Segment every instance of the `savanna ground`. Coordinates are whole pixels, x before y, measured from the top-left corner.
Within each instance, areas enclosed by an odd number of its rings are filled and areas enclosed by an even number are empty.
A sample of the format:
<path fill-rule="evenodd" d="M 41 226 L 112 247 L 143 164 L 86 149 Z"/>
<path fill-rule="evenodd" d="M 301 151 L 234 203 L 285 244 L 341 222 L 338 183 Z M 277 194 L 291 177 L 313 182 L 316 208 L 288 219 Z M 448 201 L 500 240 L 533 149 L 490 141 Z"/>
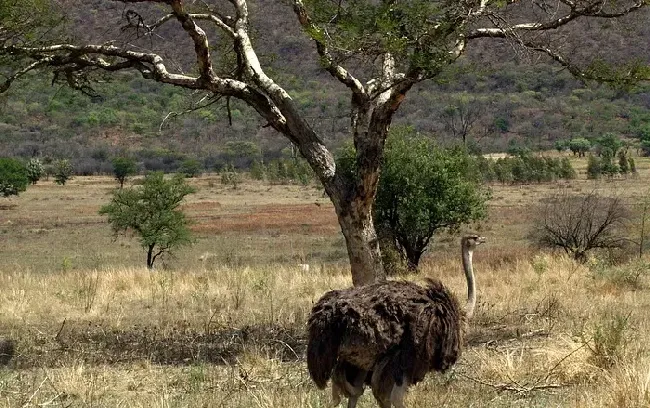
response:
<path fill-rule="evenodd" d="M 159 263 L 155 272 L 145 270 L 145 255 L 134 238 L 116 238 L 97 211 L 117 184 L 108 177 L 77 177 L 64 187 L 44 180 L 16 198 L 0 200 L 0 335 L 17 339 L 17 354 L 9 367 L 0 367 L 0 406 L 109 407 L 325 407 L 331 395 L 316 389 L 310 381 L 304 360 L 305 322 L 311 306 L 326 290 L 350 286 L 345 247 L 330 203 L 315 187 L 277 186 L 248 181 L 235 190 L 222 184 L 216 174 L 191 180 L 199 189 L 185 205 L 198 241 Z M 586 192 L 596 188 L 610 194 L 622 194 L 630 205 L 647 196 L 650 161 L 638 158 L 639 177 L 609 182 L 584 180 L 584 160 L 574 162 L 583 171 L 578 181 L 526 186 L 494 186 L 489 220 L 471 227 L 489 239 L 474 255 L 480 300 L 464 354 L 457 365 L 445 375 L 430 374 L 425 381 L 411 389 L 407 401 L 409 407 L 650 407 L 650 285 L 647 262 L 634 259 L 616 267 L 597 260 L 582 266 L 563 256 L 531 249 L 526 237 L 540 199 L 562 188 Z M 442 237 L 424 260 L 419 276 L 399 277 L 418 280 L 426 276 L 439 277 L 462 298 L 465 288 L 457 237 Z M 368 391 L 359 406 L 375 406 Z M 630 237 L 634 239 L 639 227 L 630 225 Z M 311 265 L 309 273 L 297 266 L 303 262 Z"/>

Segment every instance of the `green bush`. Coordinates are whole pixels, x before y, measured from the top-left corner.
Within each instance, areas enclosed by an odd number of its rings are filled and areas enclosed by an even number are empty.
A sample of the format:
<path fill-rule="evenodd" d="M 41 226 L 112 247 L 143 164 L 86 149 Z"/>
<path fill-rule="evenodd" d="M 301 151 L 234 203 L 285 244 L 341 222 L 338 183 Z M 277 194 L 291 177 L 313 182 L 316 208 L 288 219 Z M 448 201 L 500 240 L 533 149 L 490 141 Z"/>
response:
<path fill-rule="evenodd" d="M 388 231 L 384 235 L 393 238 L 394 245 L 387 246 L 387 251 L 397 248 L 410 270 L 417 269 L 421 257 L 433 236 L 443 231 L 455 231 L 463 225 L 484 218 L 487 212 L 487 201 L 490 195 L 489 190 L 482 186 L 475 159 L 462 148 L 445 149 L 435 145 L 430 138 L 417 134 L 408 129 L 392 131 L 387 141 L 383 165 L 373 212 L 374 221 L 379 230 Z M 354 172 L 355 154 L 352 149 L 348 149 L 338 158 L 337 163 L 345 174 Z"/>
<path fill-rule="evenodd" d="M 559 179 L 572 179 L 576 177 L 576 173 L 571 164 L 569 158 L 561 158 L 539 157 L 527 154 L 513 157 L 500 158 L 496 160 L 481 158 L 475 158 L 476 165 L 484 180 L 488 182 L 497 181 L 506 184 L 510 184 L 514 183 L 518 184 L 535 182 L 537 183 L 553 181 Z"/>
<path fill-rule="evenodd" d="M 572 153 L 580 157 L 584 157 L 591 147 L 591 142 L 584 138 L 576 138 L 569 141 L 568 146 Z"/>
<path fill-rule="evenodd" d="M 19 192 L 25 191 L 29 181 L 27 170 L 24 164 L 19 160 L 11 158 L 0 158 L 0 195 L 6 197 L 19 194 Z"/>
<path fill-rule="evenodd" d="M 201 176 L 203 171 L 203 167 L 202 163 L 198 160 L 193 158 L 188 158 L 183 161 L 178 171 L 188 177 L 192 178 Z"/>
<path fill-rule="evenodd" d="M 54 167 L 54 175 L 55 183 L 61 185 L 65 185 L 68 180 L 72 178 L 73 170 L 72 165 L 68 159 L 62 159 L 55 162 Z"/>
<path fill-rule="evenodd" d="M 587 179 L 598 179 L 602 176 L 602 171 L 601 160 L 597 157 L 591 154 L 588 159 L 587 172 Z"/>
<path fill-rule="evenodd" d="M 44 174 L 44 170 L 42 162 L 37 158 L 33 158 L 28 161 L 26 168 L 27 176 L 31 184 L 34 185 L 38 182 L 43 175 Z"/>

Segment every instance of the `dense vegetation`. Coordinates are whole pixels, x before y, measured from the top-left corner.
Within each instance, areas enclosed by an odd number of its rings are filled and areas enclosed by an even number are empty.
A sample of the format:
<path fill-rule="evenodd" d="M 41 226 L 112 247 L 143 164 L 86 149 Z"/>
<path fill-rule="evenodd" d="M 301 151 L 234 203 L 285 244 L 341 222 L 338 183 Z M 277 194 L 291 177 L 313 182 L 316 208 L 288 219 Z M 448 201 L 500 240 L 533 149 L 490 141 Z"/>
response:
<path fill-rule="evenodd" d="M 223 101 L 212 104 L 202 101 L 205 95 L 194 95 L 184 90 L 151 82 L 129 73 L 123 73 L 93 85 L 93 97 L 74 91 L 47 77 L 29 76 L 0 97 L 0 156 L 71 158 L 77 174 L 112 173 L 111 159 L 116 156 L 132 155 L 143 170 L 177 171 L 188 158 L 197 159 L 204 170 L 220 169 L 229 164 L 239 169 L 249 167 L 255 160 L 267 163 L 275 159 L 286 158 L 287 141 L 266 128 L 255 112 L 235 100 L 231 100 L 229 115 Z M 609 132 L 626 139 L 637 140 L 642 151 L 650 151 L 650 91 L 646 86 L 628 87 L 622 90 L 605 87 L 586 87 L 567 72 L 541 62 L 533 65 L 517 63 L 527 55 L 513 61 L 509 44 L 488 51 L 477 49 L 433 83 L 421 84 L 410 96 L 395 121 L 433 135 L 444 144 L 466 141 L 475 150 L 484 152 L 505 151 L 512 145 L 530 149 L 547 148 L 559 140 L 583 139 L 594 140 Z M 264 21 L 256 21 L 267 32 L 256 39 L 265 51 L 262 61 L 274 74 L 334 149 L 344 141 L 349 125 L 349 97 L 343 88 L 335 86 L 313 58 L 313 46 L 299 29 L 286 21 L 294 16 L 283 14 L 283 9 L 272 7 L 264 10 Z M 106 28 L 99 17 L 122 19 L 122 13 L 99 1 L 91 1 L 74 7 L 72 20 L 83 20 L 89 31 L 77 34 L 90 40 Z M 638 48 L 600 48 L 614 59 L 628 55 L 643 55 L 645 40 L 648 28 L 641 24 L 631 24 L 628 32 L 608 26 L 609 42 L 630 44 Z M 575 34 L 577 43 L 591 44 L 603 35 L 598 29 Z M 466 107 L 471 125 L 459 132 L 451 119 Z M 250 143 L 249 155 L 233 155 L 232 143 Z M 252 12 L 256 17 L 259 5 L 253 3 Z M 287 31 L 272 28 L 287 25 Z"/>

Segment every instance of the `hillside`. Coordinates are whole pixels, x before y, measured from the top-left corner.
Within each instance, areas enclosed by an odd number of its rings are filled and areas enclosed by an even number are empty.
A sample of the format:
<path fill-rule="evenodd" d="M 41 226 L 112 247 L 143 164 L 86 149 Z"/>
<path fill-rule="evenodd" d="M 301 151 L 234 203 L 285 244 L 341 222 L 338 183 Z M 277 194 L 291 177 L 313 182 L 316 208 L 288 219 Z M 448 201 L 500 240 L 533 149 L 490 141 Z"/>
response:
<path fill-rule="evenodd" d="M 223 101 L 180 116 L 167 117 L 170 112 L 183 112 L 201 105 L 199 101 L 205 96 L 147 81 L 132 73 L 123 73 L 111 78 L 103 77 L 94 87 L 100 96 L 90 97 L 51 82 L 51 78 L 31 76 L 0 97 L 0 155 L 28 157 L 35 155 L 73 158 L 78 171 L 85 173 L 109 171 L 107 159 L 114 154 L 134 154 L 146 168 L 173 170 L 183 156 L 198 157 L 209 169 L 225 164 L 223 144 L 231 140 L 248 140 L 258 145 L 266 158 L 276 157 L 289 146 L 285 138 L 264 127 L 265 123 L 249 107 L 231 100 L 232 126 L 229 121 Z M 395 123 L 413 125 L 417 130 L 431 133 L 444 143 L 458 142 L 444 119 L 450 105 L 472 106 L 477 118 L 469 134 L 484 152 L 503 151 L 510 144 L 547 148 L 555 140 L 579 136 L 591 138 L 611 131 L 623 137 L 634 137 L 642 125 L 650 121 L 650 88 L 644 87 L 628 92 L 614 90 L 604 86 L 586 87 L 557 66 L 506 43 L 482 41 L 471 47 L 462 61 L 437 80 L 421 84 L 409 94 Z M 313 124 L 334 149 L 346 139 L 349 122 L 349 94 L 319 68 L 313 47 L 296 26 L 289 8 L 267 1 L 256 1 L 251 5 L 262 60 L 268 70 L 291 94 Z M 74 32 L 76 41 L 104 42 L 109 39 L 154 49 L 187 70 L 191 70 L 193 58 L 187 37 L 170 23 L 156 38 L 139 38 L 137 33 L 123 30 L 125 8 L 119 3 L 96 1 L 67 1 L 68 20 L 85 28 Z M 572 26 L 559 33 L 578 60 L 602 57 L 612 61 L 623 61 L 650 55 L 650 27 L 642 23 L 650 17 L 647 13 L 622 22 L 598 21 Z M 136 6 L 144 17 L 160 16 L 159 6 Z"/>

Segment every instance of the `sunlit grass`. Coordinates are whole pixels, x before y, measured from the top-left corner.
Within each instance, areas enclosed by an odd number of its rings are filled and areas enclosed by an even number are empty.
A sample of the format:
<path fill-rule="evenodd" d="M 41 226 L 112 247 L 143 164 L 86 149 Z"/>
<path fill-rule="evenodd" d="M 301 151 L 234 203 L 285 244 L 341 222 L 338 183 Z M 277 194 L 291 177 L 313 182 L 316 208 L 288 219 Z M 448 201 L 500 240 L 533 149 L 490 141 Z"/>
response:
<path fill-rule="evenodd" d="M 191 181 L 200 187 L 185 207 L 196 223 L 197 243 L 160 263 L 153 273 L 144 267 L 144 254 L 133 237 L 114 238 L 97 211 L 115 183 L 107 177 L 77 178 L 64 188 L 45 182 L 4 203 L 0 215 L 0 335 L 17 339 L 17 354 L 9 367 L 0 368 L 0 406 L 169 407 L 326 407 L 330 392 L 317 390 L 309 379 L 304 361 L 305 323 L 311 306 L 325 291 L 351 285 L 343 239 L 339 235 L 331 206 L 317 188 L 274 186 L 250 182 L 235 190 L 222 186 L 214 175 Z M 528 246 L 526 235 L 536 202 L 559 187 L 585 192 L 593 188 L 625 193 L 629 201 L 639 199 L 649 169 L 642 159 L 640 178 L 596 183 L 588 181 L 528 186 L 495 186 L 489 220 L 473 227 L 489 238 L 474 256 L 480 298 L 465 350 L 458 364 L 446 375 L 432 374 L 409 392 L 408 407 L 546 407 L 643 407 L 649 405 L 650 280 L 644 259 L 613 267 L 596 260 L 584 266 L 563 255 L 540 252 Z M 420 281 L 426 277 L 440 277 L 461 299 L 466 292 L 457 237 L 440 237 L 424 259 L 419 275 L 398 277 Z M 361 408 L 375 406 L 369 391 L 358 404 Z M 311 264 L 308 272 L 299 267 L 299 263 Z"/>

